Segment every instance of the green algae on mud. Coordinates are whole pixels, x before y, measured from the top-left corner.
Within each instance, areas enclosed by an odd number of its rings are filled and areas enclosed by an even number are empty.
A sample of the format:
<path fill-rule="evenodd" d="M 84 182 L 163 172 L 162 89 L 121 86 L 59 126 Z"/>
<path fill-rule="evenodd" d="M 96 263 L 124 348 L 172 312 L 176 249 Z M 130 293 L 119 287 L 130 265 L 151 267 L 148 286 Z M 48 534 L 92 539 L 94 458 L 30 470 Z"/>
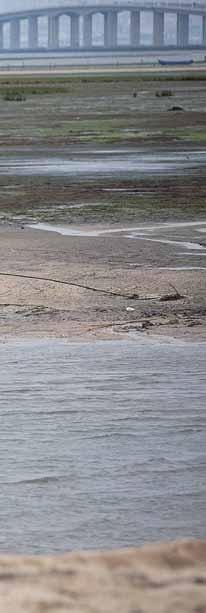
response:
<path fill-rule="evenodd" d="M 206 86 L 204 73 L 160 74 L 154 73 L 145 74 L 121 73 L 111 74 L 99 74 L 60 76 L 16 76 L 0 78 L 0 147 L 24 146 L 33 143 L 34 146 L 43 146 L 47 144 L 54 147 L 74 142 L 85 143 L 94 142 L 101 143 L 152 142 L 168 143 L 177 138 L 184 138 L 181 129 L 197 132 L 195 142 L 201 139 L 202 130 L 205 130 L 206 118 Z M 172 91 L 172 105 L 181 107 L 185 110 L 181 113 L 169 112 L 171 108 L 171 100 L 161 95 L 165 88 L 165 83 L 168 90 Z M 157 82 L 160 95 L 157 98 Z M 11 100 L 3 99 L 10 96 Z M 176 135 L 177 129 L 181 131 Z"/>
<path fill-rule="evenodd" d="M 176 130 L 176 132 L 175 136 L 180 140 L 190 142 L 199 143 L 206 142 L 206 131 L 201 128 L 193 129 L 189 128 L 181 131 Z M 173 134 L 174 136 L 174 131 Z"/>
<path fill-rule="evenodd" d="M 161 181 L 157 178 L 136 181 L 107 179 L 103 181 L 92 180 L 77 184 L 71 183 L 64 177 L 41 178 L 37 177 L 13 177 L 13 184 L 7 187 L 8 178 L 0 177 L 0 221 L 5 223 L 13 221 L 23 223 L 35 221 L 47 221 L 59 223 L 98 223 L 104 221 L 112 223 L 148 221 L 149 220 L 190 219 L 205 217 L 206 188 L 204 176 L 201 177 L 169 178 Z"/>
<path fill-rule="evenodd" d="M 139 331 L 142 324 L 156 327 L 171 325 L 180 329 L 194 325 L 202 329 L 205 324 L 205 299 L 203 275 L 203 251 L 195 252 L 195 265 L 199 270 L 189 269 L 194 262 L 194 254 L 176 253 L 174 245 L 161 243 L 137 240 L 117 234 L 97 238 L 65 237 L 24 227 L 29 223 L 42 222 L 57 224 L 99 224 L 117 228 L 136 226 L 143 222 L 205 219 L 206 200 L 204 140 L 185 141 L 185 134 L 205 134 L 206 116 L 206 76 L 167 75 L 166 79 L 152 74 L 145 78 L 134 75 L 116 75 L 48 78 L 22 77 L 0 81 L 0 246 L 1 271 L 26 272 L 37 277 L 66 278 L 76 283 L 120 291 L 128 295 L 128 302 L 118 297 L 101 299 L 97 293 L 91 294 L 45 286 L 45 282 L 24 282 L 20 279 L 1 279 L 1 300 L 3 304 L 0 333 L 28 334 L 55 335 L 83 334 L 93 326 L 101 330 L 103 324 L 111 326 L 126 322 L 129 327 L 132 320 Z M 168 295 L 171 283 L 186 299 L 177 302 L 139 301 L 132 312 L 126 308 L 135 287 L 140 295 Z M 138 169 L 146 151 L 147 158 L 158 158 L 158 171 L 142 173 Z M 10 91 L 24 94 L 26 100 L 5 102 L 1 96 Z M 68 162 L 66 172 L 55 174 L 55 159 Z M 163 96 L 156 97 L 157 88 L 172 90 L 172 101 Z M 138 162 L 130 173 L 129 150 L 138 154 Z M 170 174 L 161 172 L 165 159 L 169 159 Z M 116 160 L 115 173 L 108 168 L 113 153 Z M 183 112 L 170 112 L 171 104 L 185 108 Z M 128 172 L 118 165 L 122 149 L 123 164 L 127 163 Z M 49 173 L 43 175 L 41 165 L 51 164 Z M 181 239 L 182 230 L 174 232 L 173 240 Z M 76 166 L 73 174 L 69 172 L 68 160 Z M 202 233 L 195 241 L 203 244 L 205 239 Z M 80 174 L 82 159 L 88 169 Z M 186 230 L 185 240 L 194 239 Z M 27 308 L 20 313 L 17 303 Z M 98 155 L 99 172 L 94 169 Z M 198 154 L 203 152 L 202 166 Z M 107 163 L 104 167 L 104 155 L 108 155 Z M 32 165 L 39 168 L 32 173 Z"/>
<path fill-rule="evenodd" d="M 135 72 L 129 73 L 104 73 L 49 76 L 24 75 L 0 77 L 0 159 L 9 160 L 9 156 L 18 153 L 20 159 L 27 152 L 38 159 L 42 155 L 53 156 L 60 155 L 76 146 L 99 147 L 113 145 L 117 147 L 130 144 L 139 148 L 156 145 L 165 148 L 166 153 L 170 151 L 170 147 L 197 147 L 206 140 L 206 74 L 202 72 L 182 72 L 159 74 L 155 71 L 147 74 Z M 8 176 L 0 176 L 0 213 L 2 221 L 49 221 L 71 223 L 98 223 L 105 220 L 112 223 L 165 219 L 202 218 L 205 214 L 206 190 L 203 170 L 199 176 L 185 176 L 170 178 L 147 177 L 141 178 L 123 178 L 122 173 L 117 177 L 103 179 L 85 175 L 83 181 L 68 180 L 62 176 L 36 177 L 14 176 L 8 180 Z M 23 94 L 27 100 L 6 102 L 2 97 L 10 92 Z M 156 97 L 157 87 L 160 93 L 166 89 L 172 92 L 172 101 L 163 96 Z M 184 107 L 184 112 L 169 112 L 172 105 Z"/>

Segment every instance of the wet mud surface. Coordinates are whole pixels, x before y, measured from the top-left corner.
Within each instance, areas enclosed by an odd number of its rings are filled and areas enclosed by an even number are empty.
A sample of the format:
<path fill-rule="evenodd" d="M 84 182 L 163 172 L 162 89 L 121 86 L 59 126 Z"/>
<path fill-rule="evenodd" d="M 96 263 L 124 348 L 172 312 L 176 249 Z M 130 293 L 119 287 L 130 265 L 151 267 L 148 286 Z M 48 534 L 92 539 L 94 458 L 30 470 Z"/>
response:
<path fill-rule="evenodd" d="M 205 177 L 206 151 L 204 142 L 206 109 L 206 81 L 195 73 L 191 75 L 141 77 L 137 75 L 77 78 L 8 77 L 0 80 L 1 135 L 0 140 L 0 273 L 1 296 L 0 329 L 2 334 L 72 336 L 81 335 L 110 335 L 112 330 L 121 335 L 133 331 L 160 331 L 204 335 L 205 309 L 205 213 L 206 191 Z M 174 104 L 183 110 L 169 112 Z"/>
<path fill-rule="evenodd" d="M 164 175 L 169 176 L 190 175 L 192 171 L 197 173 L 205 170 L 206 164 L 206 150 L 202 149 L 194 151 L 188 148 L 177 151 L 174 148 L 169 151 L 162 147 L 126 147 L 121 149 L 116 146 L 100 150 L 92 147 L 66 150 L 59 157 L 39 155 L 37 159 L 28 151 L 27 156 L 21 155 L 17 156 L 8 155 L 0 160 L 0 174 L 12 176 L 59 176 L 84 179 L 99 177 L 111 177 L 118 179 L 120 175 L 125 179 L 130 178 L 134 180 L 149 174 L 151 177 L 157 175 L 162 178 Z"/>
<path fill-rule="evenodd" d="M 0 233 L 0 262 L 1 306 L 0 327 L 2 334 L 69 336 L 110 336 L 113 332 L 126 334 L 131 331 L 162 332 L 168 333 L 168 326 L 173 328 L 173 334 L 186 333 L 204 337 L 205 321 L 205 298 L 206 246 L 204 242 L 205 223 L 177 225 L 169 225 L 129 229 L 91 227 L 82 229 L 66 227 L 62 228 L 48 226 L 19 229 L 2 227 Z"/>

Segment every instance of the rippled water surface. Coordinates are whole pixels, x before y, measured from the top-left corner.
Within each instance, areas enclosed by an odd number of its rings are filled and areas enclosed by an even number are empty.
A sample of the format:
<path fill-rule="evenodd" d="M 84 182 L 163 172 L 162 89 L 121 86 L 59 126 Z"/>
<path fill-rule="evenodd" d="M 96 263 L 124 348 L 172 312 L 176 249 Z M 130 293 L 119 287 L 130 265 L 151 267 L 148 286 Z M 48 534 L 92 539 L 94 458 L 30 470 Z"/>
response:
<path fill-rule="evenodd" d="M 72 549 L 136 545 L 148 541 L 190 536 L 205 537 L 206 479 L 205 431 L 206 427 L 205 400 L 205 368 L 206 348 L 205 344 L 149 339 L 139 336 L 136 341 L 114 341 L 90 343 L 66 343 L 62 341 L 41 341 L 11 342 L 0 345 L 0 414 L 1 418 L 0 471 L 0 538 L 1 552 L 60 552 Z"/>

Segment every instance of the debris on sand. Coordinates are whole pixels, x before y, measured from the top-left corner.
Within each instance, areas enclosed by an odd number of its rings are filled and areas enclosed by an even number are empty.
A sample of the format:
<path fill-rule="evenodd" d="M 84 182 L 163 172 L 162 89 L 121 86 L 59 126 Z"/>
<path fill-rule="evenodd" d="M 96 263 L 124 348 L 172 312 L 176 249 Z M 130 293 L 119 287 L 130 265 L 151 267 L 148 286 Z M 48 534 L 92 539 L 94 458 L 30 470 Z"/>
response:
<path fill-rule="evenodd" d="M 175 112 L 179 112 L 180 110 L 180 112 L 184 111 L 184 108 L 182 106 L 178 105 L 175 105 L 168 109 L 169 111 L 170 113 L 170 111 Z"/>

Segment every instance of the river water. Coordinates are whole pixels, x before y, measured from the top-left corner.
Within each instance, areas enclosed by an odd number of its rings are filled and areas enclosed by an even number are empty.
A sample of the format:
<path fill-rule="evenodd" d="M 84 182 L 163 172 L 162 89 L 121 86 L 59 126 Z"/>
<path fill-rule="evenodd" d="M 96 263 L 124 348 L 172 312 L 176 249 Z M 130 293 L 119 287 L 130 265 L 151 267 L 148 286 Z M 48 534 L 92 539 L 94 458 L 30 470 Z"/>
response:
<path fill-rule="evenodd" d="M 205 431 L 206 427 L 205 398 L 205 371 L 206 343 L 152 339 L 140 334 L 131 340 L 70 343 L 59 340 L 40 340 L 14 341 L 0 344 L 0 413 L 1 417 L 0 452 L 0 552 L 33 553 L 63 552 L 70 549 L 134 546 L 145 542 L 172 539 L 179 537 L 205 537 L 206 477 Z"/>

